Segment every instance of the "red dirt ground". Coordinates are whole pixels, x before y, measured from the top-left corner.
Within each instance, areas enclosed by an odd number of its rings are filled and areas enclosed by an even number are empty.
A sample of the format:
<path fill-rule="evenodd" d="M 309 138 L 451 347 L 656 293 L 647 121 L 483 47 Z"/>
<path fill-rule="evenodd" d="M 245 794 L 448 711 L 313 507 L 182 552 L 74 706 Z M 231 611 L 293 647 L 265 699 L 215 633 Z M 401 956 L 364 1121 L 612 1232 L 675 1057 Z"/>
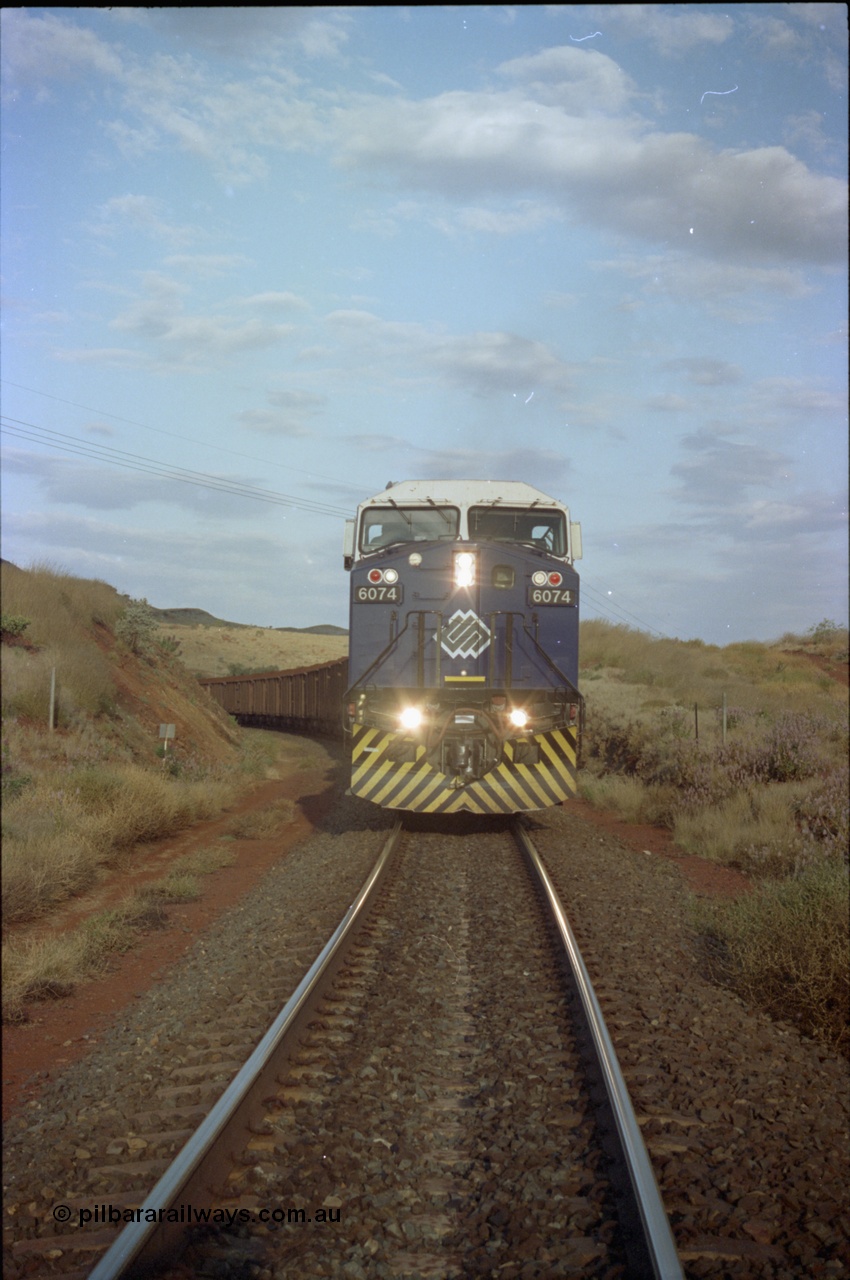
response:
<path fill-rule="evenodd" d="M 130 952 L 115 959 L 102 977 L 81 984 L 71 996 L 30 1006 L 30 1022 L 3 1027 L 3 1119 L 38 1095 L 43 1084 L 69 1064 L 82 1058 L 127 1006 L 142 995 L 178 960 L 202 931 L 252 889 L 270 867 L 313 831 L 326 793 L 332 785 L 324 769 L 295 771 L 283 779 L 264 783 L 221 818 L 198 825 L 176 837 L 137 849 L 131 887 L 162 877 L 172 859 L 208 845 L 227 833 L 236 815 L 263 808 L 285 798 L 296 802 L 296 818 L 273 839 L 232 841 L 239 861 L 202 878 L 203 897 L 194 902 L 169 907 L 166 927 L 143 936 Z M 633 849 L 672 859 L 680 868 L 690 890 L 702 896 L 733 896 L 751 889 L 749 880 L 739 873 L 677 851 L 668 832 L 650 826 L 632 826 L 581 801 L 572 802 L 583 819 Z M 87 915 L 107 907 L 128 894 L 128 877 L 125 870 L 88 899 L 69 905 L 51 923 L 51 928 L 70 928 Z"/>
<path fill-rule="evenodd" d="M 735 897 L 752 889 L 752 882 L 743 873 L 700 857 L 682 852 L 675 845 L 671 834 L 664 829 L 649 825 L 631 824 L 606 811 L 593 808 L 587 801 L 580 799 L 568 803 L 582 818 L 634 850 L 668 858 L 678 866 L 690 891 L 700 897 Z"/>
<path fill-rule="evenodd" d="M 103 976 L 82 984 L 68 997 L 30 1005 L 28 1023 L 2 1027 L 3 1119 L 34 1096 L 50 1076 L 85 1055 L 120 1012 L 153 985 L 193 943 L 197 935 L 253 888 L 267 870 L 312 832 L 322 794 L 332 786 L 324 769 L 296 771 L 282 779 L 263 783 L 219 819 L 198 824 L 179 836 L 137 848 L 135 865 L 129 885 L 127 873 L 118 874 L 90 899 L 67 905 L 50 927 L 67 928 L 127 896 L 128 890 L 163 877 L 172 859 L 206 847 L 226 834 L 236 815 L 263 808 L 285 798 L 296 802 L 296 817 L 272 839 L 231 841 L 238 862 L 201 878 L 202 896 L 196 901 L 167 907 L 167 926 L 142 936 L 132 950 L 114 959 Z"/>

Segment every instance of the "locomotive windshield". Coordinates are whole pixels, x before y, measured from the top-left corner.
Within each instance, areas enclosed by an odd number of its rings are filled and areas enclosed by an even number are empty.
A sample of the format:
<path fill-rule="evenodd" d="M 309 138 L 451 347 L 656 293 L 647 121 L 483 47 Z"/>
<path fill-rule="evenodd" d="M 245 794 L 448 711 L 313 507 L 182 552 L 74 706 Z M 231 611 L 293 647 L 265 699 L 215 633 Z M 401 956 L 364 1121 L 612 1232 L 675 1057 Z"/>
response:
<path fill-rule="evenodd" d="M 565 517 L 563 513 L 555 510 L 487 506 L 469 508 L 469 537 L 473 540 L 488 540 L 523 544 L 541 549 L 554 556 L 565 556 L 567 552 Z"/>
<path fill-rule="evenodd" d="M 453 507 L 404 507 L 395 505 L 385 507 L 371 507 L 363 513 L 360 536 L 360 549 L 364 552 L 376 551 L 394 544 L 418 541 L 429 541 L 457 537 L 459 529 L 459 511 Z"/>

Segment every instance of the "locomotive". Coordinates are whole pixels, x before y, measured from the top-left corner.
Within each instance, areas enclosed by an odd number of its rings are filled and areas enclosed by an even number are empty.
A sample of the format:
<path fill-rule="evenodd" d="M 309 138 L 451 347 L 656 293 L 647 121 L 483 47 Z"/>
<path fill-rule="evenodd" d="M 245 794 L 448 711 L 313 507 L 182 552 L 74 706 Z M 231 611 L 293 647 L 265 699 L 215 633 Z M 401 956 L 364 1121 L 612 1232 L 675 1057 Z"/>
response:
<path fill-rule="evenodd" d="M 344 704 L 344 726 L 350 738 L 351 793 L 386 808 L 431 813 L 513 813 L 546 808 L 573 797 L 584 702 L 578 690 L 579 578 L 573 563 L 581 557 L 581 532 L 565 506 L 525 483 L 513 481 L 421 480 L 395 483 L 357 507 L 356 518 L 345 523 L 344 563 L 351 576 L 349 682 Z"/>

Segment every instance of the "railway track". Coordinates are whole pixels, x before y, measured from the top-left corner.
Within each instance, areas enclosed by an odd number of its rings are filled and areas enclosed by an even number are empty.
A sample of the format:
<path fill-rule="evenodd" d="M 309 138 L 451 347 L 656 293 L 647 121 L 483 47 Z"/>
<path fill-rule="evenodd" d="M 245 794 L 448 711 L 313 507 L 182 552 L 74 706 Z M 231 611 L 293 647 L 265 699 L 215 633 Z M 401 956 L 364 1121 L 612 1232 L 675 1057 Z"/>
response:
<path fill-rule="evenodd" d="M 95 1280 L 162 1272 L 189 1248 L 174 1274 L 285 1276 L 321 1275 L 409 1277 L 483 1275 L 681 1276 L 679 1262 L 649 1162 L 601 1013 L 568 923 L 526 831 L 492 820 L 485 843 L 473 833 L 446 836 L 425 819 L 395 826 L 365 884 L 332 937 L 264 1038 L 91 1274 Z M 215 1220 L 190 1232 L 188 1219 L 211 1209 Z M 563 991 L 566 957 L 573 994 Z"/>

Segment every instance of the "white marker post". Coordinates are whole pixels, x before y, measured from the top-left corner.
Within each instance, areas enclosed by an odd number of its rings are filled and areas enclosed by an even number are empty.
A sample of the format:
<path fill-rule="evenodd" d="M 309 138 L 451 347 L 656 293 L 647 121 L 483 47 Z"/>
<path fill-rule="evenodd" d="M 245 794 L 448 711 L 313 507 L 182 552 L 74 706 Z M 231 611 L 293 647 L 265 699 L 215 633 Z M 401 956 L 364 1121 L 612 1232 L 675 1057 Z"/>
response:
<path fill-rule="evenodd" d="M 159 735 L 160 739 L 164 739 L 164 744 L 163 763 L 167 758 L 169 740 L 176 738 L 176 728 L 174 724 L 159 724 Z"/>

